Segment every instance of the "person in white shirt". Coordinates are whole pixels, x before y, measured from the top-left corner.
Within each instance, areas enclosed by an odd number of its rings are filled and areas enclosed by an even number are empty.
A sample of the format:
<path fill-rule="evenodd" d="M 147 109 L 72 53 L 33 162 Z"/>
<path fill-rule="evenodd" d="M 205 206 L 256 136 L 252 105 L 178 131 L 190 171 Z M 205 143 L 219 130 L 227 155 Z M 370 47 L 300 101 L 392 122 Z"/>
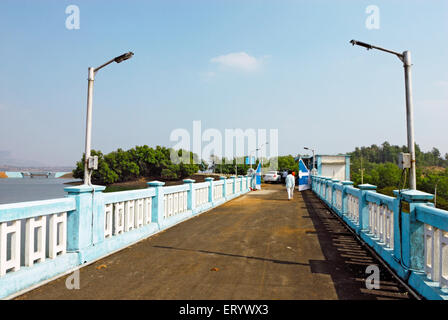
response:
<path fill-rule="evenodd" d="M 288 200 L 290 200 L 293 198 L 293 194 L 295 185 L 295 178 L 292 174 L 292 172 L 293 171 L 289 170 L 285 182 L 288 195 Z"/>

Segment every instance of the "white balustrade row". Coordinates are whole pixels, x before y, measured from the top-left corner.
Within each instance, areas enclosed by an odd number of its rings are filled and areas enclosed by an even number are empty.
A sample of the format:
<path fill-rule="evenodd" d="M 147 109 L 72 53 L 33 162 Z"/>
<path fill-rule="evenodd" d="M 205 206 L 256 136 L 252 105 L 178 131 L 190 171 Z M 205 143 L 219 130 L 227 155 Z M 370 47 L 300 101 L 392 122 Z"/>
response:
<path fill-rule="evenodd" d="M 223 184 L 218 184 L 220 185 L 214 185 L 213 188 L 213 201 L 215 201 L 219 200 L 223 198 Z"/>
<path fill-rule="evenodd" d="M 152 202 L 151 196 L 146 198 L 138 199 L 106 204 L 105 207 L 104 217 L 105 221 L 104 226 L 104 237 L 107 238 L 138 228 L 151 222 Z"/>
<path fill-rule="evenodd" d="M 164 218 L 166 219 L 168 218 L 187 211 L 188 209 L 188 194 L 187 196 L 188 191 L 179 191 L 174 193 L 166 194 L 164 196 Z"/>
<path fill-rule="evenodd" d="M 448 232 L 434 227 L 425 223 L 424 230 L 424 247 L 425 265 L 424 269 L 427 276 L 431 281 L 439 282 L 440 287 L 444 288 L 448 288 Z"/>
<path fill-rule="evenodd" d="M 195 194 L 195 208 L 199 207 L 209 202 L 209 187 L 202 187 L 204 188 L 199 188 L 194 190 Z"/>
<path fill-rule="evenodd" d="M 394 243 L 393 211 L 385 204 L 378 205 L 377 203 L 369 202 L 369 231 L 374 237 L 378 238 L 380 243 L 384 243 L 387 247 L 393 249 Z"/>
<path fill-rule="evenodd" d="M 47 258 L 54 259 L 59 255 L 66 254 L 67 232 L 67 212 L 53 214 L 0 223 L 0 276 L 4 276 L 9 271 L 18 271 L 22 265 L 31 266 L 37 262 L 43 262 Z M 25 223 L 25 236 L 22 240 L 22 223 Z M 21 260 L 21 253 L 24 249 L 24 261 Z"/>
<path fill-rule="evenodd" d="M 359 198 L 351 194 L 347 194 L 347 215 L 351 220 L 357 224 L 359 223 Z"/>

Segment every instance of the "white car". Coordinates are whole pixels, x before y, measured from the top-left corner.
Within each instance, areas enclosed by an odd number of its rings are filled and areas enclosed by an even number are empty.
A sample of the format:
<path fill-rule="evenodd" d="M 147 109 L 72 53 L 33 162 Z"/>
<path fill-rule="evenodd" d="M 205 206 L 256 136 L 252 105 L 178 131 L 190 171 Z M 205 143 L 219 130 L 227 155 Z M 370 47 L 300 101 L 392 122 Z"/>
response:
<path fill-rule="evenodd" d="M 264 182 L 277 182 L 277 183 L 281 182 L 281 174 L 277 171 L 269 171 L 263 175 Z"/>

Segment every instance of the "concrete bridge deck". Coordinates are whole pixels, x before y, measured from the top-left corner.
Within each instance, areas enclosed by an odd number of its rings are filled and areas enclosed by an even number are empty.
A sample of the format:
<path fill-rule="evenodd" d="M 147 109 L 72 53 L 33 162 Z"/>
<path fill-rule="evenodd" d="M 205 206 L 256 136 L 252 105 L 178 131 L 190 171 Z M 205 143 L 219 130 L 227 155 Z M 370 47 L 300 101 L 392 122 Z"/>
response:
<path fill-rule="evenodd" d="M 350 232 L 324 205 L 311 191 L 295 192 L 295 199 L 288 201 L 284 187 L 279 185 L 263 185 L 263 190 L 250 193 L 173 227 L 110 256 L 80 269 L 80 290 L 68 290 L 65 285 L 67 276 L 60 278 L 23 295 L 16 299 L 215 299 L 219 300 L 250 299 L 412 299 L 412 295 L 356 240 Z M 381 271 L 380 290 L 367 290 L 365 283 L 367 265 L 377 264 Z"/>

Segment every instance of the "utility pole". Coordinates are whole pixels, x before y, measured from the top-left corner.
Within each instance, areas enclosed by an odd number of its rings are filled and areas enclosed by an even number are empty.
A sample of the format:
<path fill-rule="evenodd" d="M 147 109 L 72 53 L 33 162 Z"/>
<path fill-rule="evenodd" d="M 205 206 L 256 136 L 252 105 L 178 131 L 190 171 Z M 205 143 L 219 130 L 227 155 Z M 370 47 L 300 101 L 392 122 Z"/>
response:
<path fill-rule="evenodd" d="M 434 207 L 436 207 L 437 201 L 437 191 L 438 179 L 435 185 L 434 198 Z"/>
<path fill-rule="evenodd" d="M 360 168 L 361 176 L 361 184 L 363 184 L 363 174 L 364 170 L 363 165 L 363 159 L 361 155 L 361 170 Z"/>

